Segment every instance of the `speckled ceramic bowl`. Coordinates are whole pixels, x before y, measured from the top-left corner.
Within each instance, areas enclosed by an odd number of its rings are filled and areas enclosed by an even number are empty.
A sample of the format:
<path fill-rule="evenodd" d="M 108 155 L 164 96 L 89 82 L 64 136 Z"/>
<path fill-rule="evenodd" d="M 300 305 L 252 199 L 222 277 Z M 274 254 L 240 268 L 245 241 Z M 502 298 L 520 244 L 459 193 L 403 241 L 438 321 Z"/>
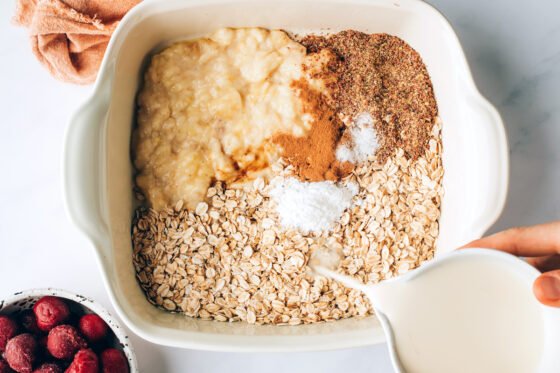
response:
<path fill-rule="evenodd" d="M 43 289 L 31 289 L 18 292 L 0 301 L 0 314 L 5 314 L 9 315 L 27 309 L 31 309 L 34 303 L 44 296 L 54 296 L 69 300 L 68 304 L 72 312 L 87 314 L 94 313 L 101 317 L 109 326 L 116 337 L 112 343 L 112 347 L 122 349 L 128 361 L 130 372 L 135 373 L 139 371 L 137 365 L 135 354 L 128 337 L 119 323 L 108 311 L 96 302 L 89 298 L 65 290 L 49 288 Z"/>

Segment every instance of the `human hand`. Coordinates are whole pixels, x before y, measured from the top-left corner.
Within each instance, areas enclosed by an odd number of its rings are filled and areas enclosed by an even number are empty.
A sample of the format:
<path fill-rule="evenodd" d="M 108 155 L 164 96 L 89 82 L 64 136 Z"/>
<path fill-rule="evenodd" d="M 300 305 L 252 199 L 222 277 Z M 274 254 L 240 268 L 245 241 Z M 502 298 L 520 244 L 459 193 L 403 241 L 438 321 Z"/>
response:
<path fill-rule="evenodd" d="M 544 273 L 537 278 L 533 285 L 533 290 L 536 297 L 540 302 L 546 305 L 556 307 L 560 307 L 560 221 L 528 227 L 514 228 L 503 231 L 471 242 L 461 248 L 488 248 L 500 250 L 514 255 L 526 257 L 527 262 L 531 264 Z"/>

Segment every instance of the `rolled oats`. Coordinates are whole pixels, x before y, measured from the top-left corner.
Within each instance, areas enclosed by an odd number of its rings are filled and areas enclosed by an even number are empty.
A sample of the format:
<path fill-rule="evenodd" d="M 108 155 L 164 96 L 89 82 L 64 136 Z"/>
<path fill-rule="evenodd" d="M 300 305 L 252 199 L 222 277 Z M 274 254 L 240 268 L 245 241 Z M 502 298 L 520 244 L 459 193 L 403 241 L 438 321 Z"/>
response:
<path fill-rule="evenodd" d="M 438 234 L 443 174 L 439 121 L 434 127 L 426 154 L 414 162 L 406 158 L 403 149 L 398 149 L 383 165 L 373 161 L 359 166 L 343 182 L 355 182 L 360 186 L 353 205 L 330 231 L 304 233 L 280 228 L 273 204 L 268 195 L 270 186 L 260 177 L 241 189 L 228 189 L 218 182 L 207 190 L 208 203 L 200 202 L 194 211 L 190 211 L 180 204 L 162 211 L 143 208 L 137 210 L 132 231 L 134 265 L 139 283 L 151 303 L 172 312 L 182 312 L 188 316 L 219 321 L 244 321 L 251 324 L 299 325 L 372 314 L 371 306 L 363 294 L 324 277 L 314 277 L 306 267 L 313 251 L 325 245 L 337 248 L 343 255 L 338 270 L 365 283 L 374 283 L 405 273 L 433 257 Z M 279 172 L 284 166 L 279 164 L 272 167 Z"/>

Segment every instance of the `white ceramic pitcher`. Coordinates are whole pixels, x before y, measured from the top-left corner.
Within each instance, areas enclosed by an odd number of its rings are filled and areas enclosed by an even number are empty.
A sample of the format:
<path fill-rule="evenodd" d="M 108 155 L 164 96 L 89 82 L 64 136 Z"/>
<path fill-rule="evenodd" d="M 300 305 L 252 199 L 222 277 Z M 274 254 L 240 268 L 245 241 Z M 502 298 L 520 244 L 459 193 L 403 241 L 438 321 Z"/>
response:
<path fill-rule="evenodd" d="M 364 292 L 370 299 L 385 333 L 391 360 L 396 372 L 405 372 L 404 365 L 399 359 L 398 348 L 391 323 L 386 315 L 376 302 L 375 294 L 382 285 L 386 290 L 397 285 L 401 286 L 407 282 L 415 281 L 432 270 L 447 265 L 453 260 L 466 260 L 471 259 L 480 260 L 500 265 L 504 264 L 508 266 L 508 270 L 512 269 L 517 277 L 528 285 L 523 287 L 523 291 L 530 292 L 531 285 L 540 273 L 526 262 L 516 257 L 499 251 L 484 249 L 469 249 L 456 251 L 439 257 L 404 275 L 384 281 L 378 284 L 367 286 L 355 280 L 320 266 L 313 266 L 317 273 L 335 279 L 349 287 L 355 288 Z M 542 348 L 540 352 L 540 362 L 536 368 L 535 373 L 549 373 L 560 372 L 560 310 L 538 304 L 534 309 L 541 313 L 542 327 Z M 449 344 L 452 349 L 455 344 L 451 340 Z M 476 360 L 476 355 L 471 357 Z M 515 359 L 516 355 L 510 358 Z M 512 324 L 512 328 L 517 327 Z M 540 326 L 540 322 L 536 323 Z"/>

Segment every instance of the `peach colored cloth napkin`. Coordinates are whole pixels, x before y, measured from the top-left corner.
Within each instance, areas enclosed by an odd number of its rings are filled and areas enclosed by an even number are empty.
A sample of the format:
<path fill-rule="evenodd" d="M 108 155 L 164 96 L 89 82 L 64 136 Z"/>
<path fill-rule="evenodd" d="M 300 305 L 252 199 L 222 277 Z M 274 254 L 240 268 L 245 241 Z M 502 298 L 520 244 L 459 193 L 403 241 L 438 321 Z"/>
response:
<path fill-rule="evenodd" d="M 18 2 L 14 19 L 15 23 L 29 28 L 33 52 L 42 64 L 46 66 L 53 76 L 63 81 L 80 84 L 87 84 L 94 81 L 110 37 L 120 19 L 140 0 L 16 0 Z"/>

